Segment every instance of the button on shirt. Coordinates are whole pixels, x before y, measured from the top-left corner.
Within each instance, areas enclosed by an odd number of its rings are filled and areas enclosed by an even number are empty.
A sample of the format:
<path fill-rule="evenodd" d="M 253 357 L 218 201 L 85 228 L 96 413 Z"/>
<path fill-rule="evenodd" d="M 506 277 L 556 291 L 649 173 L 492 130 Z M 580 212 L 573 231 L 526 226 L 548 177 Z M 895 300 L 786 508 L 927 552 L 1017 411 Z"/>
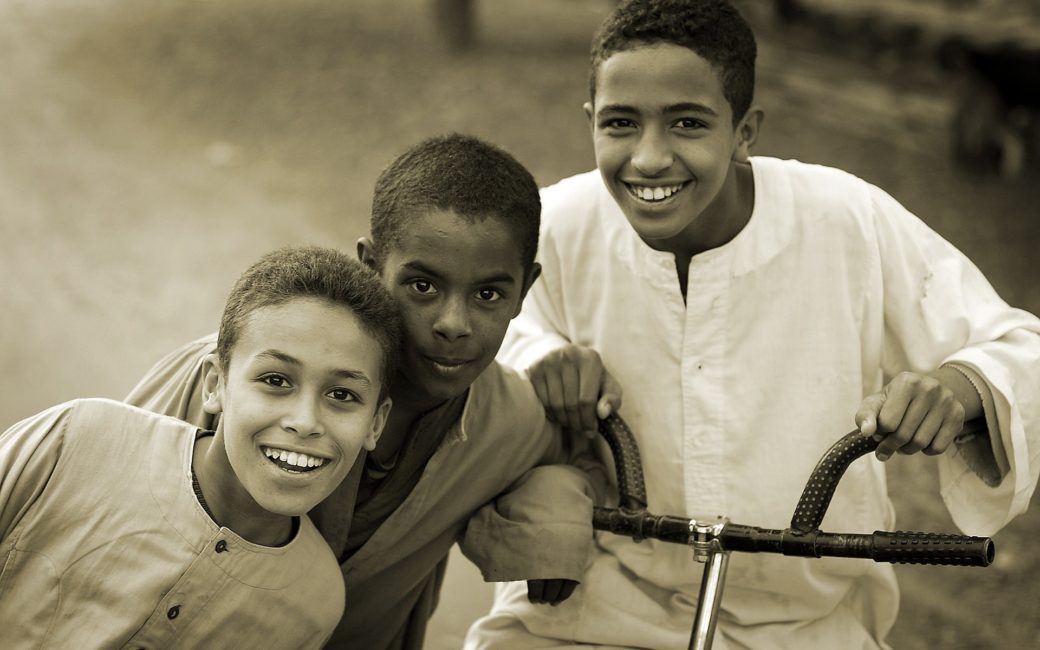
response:
<path fill-rule="evenodd" d="M 194 495 L 191 480 L 191 461 L 197 427 L 109 400 L 77 400 L 48 410 L 21 422 L 0 435 L 0 623 L 0 648 L 185 648 L 320 648 L 338 623 L 344 606 L 344 593 L 335 558 L 311 522 L 302 516 L 298 534 L 283 547 L 255 545 L 211 521 Z"/>

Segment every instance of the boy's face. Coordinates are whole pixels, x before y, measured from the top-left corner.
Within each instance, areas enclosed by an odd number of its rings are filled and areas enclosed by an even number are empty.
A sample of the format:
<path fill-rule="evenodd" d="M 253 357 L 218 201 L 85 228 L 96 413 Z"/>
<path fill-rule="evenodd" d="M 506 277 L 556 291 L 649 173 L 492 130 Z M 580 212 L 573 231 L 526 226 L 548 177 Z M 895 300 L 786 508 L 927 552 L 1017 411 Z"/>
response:
<path fill-rule="evenodd" d="M 517 315 L 526 292 L 539 273 L 537 263 L 525 274 L 517 238 L 501 219 L 493 216 L 472 222 L 458 217 L 453 211 L 433 211 L 409 217 L 396 243 L 387 247 L 380 272 L 387 287 L 400 303 L 406 331 L 400 370 L 411 388 L 423 393 L 426 398 L 445 400 L 461 394 L 493 360 L 499 349 L 510 320 Z M 364 238 L 359 244 L 359 255 L 368 262 L 374 258 L 371 242 Z"/>
<path fill-rule="evenodd" d="M 225 496 L 247 508 L 250 498 L 266 511 L 283 515 L 303 515 L 329 495 L 347 474 L 362 447 L 373 450 L 390 408 L 389 400 L 380 401 L 382 351 L 378 341 L 366 333 L 350 309 L 317 298 L 297 298 L 280 305 L 259 308 L 249 315 L 232 350 L 226 374 L 212 368 L 206 380 L 216 385 L 207 397 L 206 410 L 223 413 L 214 445 L 222 443 L 241 490 Z"/>
<path fill-rule="evenodd" d="M 661 250 L 684 250 L 726 229 L 725 221 L 733 218 L 731 192 L 724 192 L 733 162 L 746 160 L 754 133 L 749 134 L 745 123 L 750 118 L 753 127 L 757 127 L 757 108 L 734 128 L 730 105 L 724 96 L 720 77 L 709 63 L 689 49 L 671 44 L 656 44 L 614 54 L 601 63 L 597 71 L 595 101 L 584 106 L 592 128 L 597 165 L 607 187 L 638 234 L 650 245 Z"/>

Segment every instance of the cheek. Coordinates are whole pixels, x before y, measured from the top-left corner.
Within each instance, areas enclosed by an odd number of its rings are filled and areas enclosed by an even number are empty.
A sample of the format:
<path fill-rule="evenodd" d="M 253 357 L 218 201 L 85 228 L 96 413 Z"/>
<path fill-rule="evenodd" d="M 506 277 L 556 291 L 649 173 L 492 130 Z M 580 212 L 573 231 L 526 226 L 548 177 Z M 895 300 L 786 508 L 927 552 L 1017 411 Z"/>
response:
<path fill-rule="evenodd" d="M 621 165 L 626 157 L 625 153 L 626 149 L 622 141 L 603 135 L 599 135 L 594 138 L 594 147 L 597 166 L 602 170 L 615 168 Z"/>
<path fill-rule="evenodd" d="M 478 333 L 486 352 L 492 356 L 496 354 L 507 331 L 515 305 L 511 300 L 507 304 L 504 300 L 501 306 L 473 318 L 474 327 Z"/>

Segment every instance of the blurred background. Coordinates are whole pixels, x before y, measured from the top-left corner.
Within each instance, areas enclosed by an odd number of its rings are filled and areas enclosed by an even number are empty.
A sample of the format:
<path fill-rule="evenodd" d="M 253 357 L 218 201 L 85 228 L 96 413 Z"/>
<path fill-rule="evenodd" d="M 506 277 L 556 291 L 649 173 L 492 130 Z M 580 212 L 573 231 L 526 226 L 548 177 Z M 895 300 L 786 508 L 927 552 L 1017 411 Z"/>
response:
<path fill-rule="evenodd" d="M 3 427 L 54 403 L 85 396 L 123 397 L 154 361 L 177 345 L 216 329 L 224 297 L 235 277 L 262 253 L 283 244 L 316 243 L 348 249 L 365 233 L 373 180 L 390 159 L 421 138 L 452 131 L 469 132 L 503 146 L 530 168 L 541 186 L 595 165 L 581 105 L 587 96 L 587 51 L 591 33 L 613 5 L 612 0 L 170 0 L 158 4 L 125 0 L 0 0 L 0 421 Z M 1035 162 L 1036 113 L 1029 108 L 1037 27 L 1037 0 L 941 0 L 864 2 L 747 0 L 742 4 L 761 38 L 758 99 L 768 114 L 756 153 L 839 166 L 885 188 L 973 259 L 1010 304 L 1040 313 L 1040 284 L 1035 264 L 1040 236 L 1040 179 Z M 1040 517 L 1035 508 L 997 535 L 997 562 L 989 569 L 899 568 L 903 597 L 900 620 L 890 640 L 896 648 L 1040 648 L 1038 559 L 1034 539 L 1040 532 Z M 491 591 L 464 558 L 455 555 L 427 647 L 457 649 L 468 623 L 487 609 Z M 898 458 L 889 464 L 901 528 L 951 531 L 928 460 Z M 1012 22 L 992 27 L 1011 7 Z"/>

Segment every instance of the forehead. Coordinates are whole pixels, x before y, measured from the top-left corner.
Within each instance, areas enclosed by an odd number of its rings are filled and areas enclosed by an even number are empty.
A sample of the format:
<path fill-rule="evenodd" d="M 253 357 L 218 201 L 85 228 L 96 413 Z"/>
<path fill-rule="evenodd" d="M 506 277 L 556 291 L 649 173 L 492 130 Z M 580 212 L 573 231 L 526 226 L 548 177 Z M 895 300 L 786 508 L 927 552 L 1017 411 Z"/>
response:
<path fill-rule="evenodd" d="M 450 210 L 430 210 L 405 217 L 395 239 L 387 249 L 386 261 L 390 266 L 421 265 L 446 276 L 465 276 L 474 281 L 485 277 L 506 276 L 518 281 L 523 275 L 522 248 L 513 226 L 503 218 L 494 215 L 481 218 L 464 218 Z"/>
<path fill-rule="evenodd" d="M 724 95 L 721 77 L 718 70 L 705 59 L 688 48 L 668 43 L 660 43 L 617 52 L 601 62 L 596 71 L 596 86 L 595 107 L 597 111 L 609 106 L 630 106 L 645 111 L 659 111 L 666 107 L 687 104 L 699 104 L 710 108 L 721 115 L 724 110 L 728 116 L 732 111 Z"/>
<path fill-rule="evenodd" d="M 381 348 L 378 342 L 363 326 L 351 309 L 323 298 L 299 297 L 280 304 L 260 307 L 248 314 L 242 323 L 237 340 L 231 352 L 231 358 L 247 359 L 268 349 L 276 349 L 306 363 L 318 366 L 352 364 L 377 368 L 381 362 Z"/>

